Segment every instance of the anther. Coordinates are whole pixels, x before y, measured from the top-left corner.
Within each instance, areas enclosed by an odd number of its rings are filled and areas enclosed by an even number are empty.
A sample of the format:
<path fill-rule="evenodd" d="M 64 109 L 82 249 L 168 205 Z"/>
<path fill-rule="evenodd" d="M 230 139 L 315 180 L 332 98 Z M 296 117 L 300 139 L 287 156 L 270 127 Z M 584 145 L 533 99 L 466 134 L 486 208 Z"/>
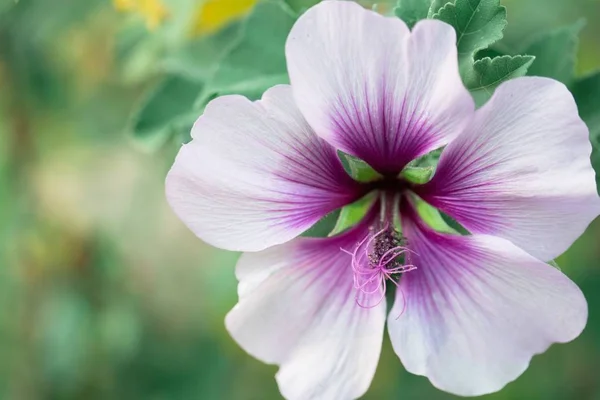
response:
<path fill-rule="evenodd" d="M 371 308 L 380 304 L 385 297 L 388 279 L 397 287 L 400 274 L 417 269 L 411 263 L 410 258 L 411 251 L 407 248 L 406 243 L 400 234 L 392 228 L 387 225 L 378 230 L 371 228 L 369 234 L 361 241 L 357 243 L 353 251 L 341 250 L 352 256 L 352 265 L 354 276 L 354 286 L 357 290 L 356 301 L 359 306 L 365 308 Z M 364 299 L 370 300 L 374 298 L 376 299 L 374 304 L 365 304 Z"/>

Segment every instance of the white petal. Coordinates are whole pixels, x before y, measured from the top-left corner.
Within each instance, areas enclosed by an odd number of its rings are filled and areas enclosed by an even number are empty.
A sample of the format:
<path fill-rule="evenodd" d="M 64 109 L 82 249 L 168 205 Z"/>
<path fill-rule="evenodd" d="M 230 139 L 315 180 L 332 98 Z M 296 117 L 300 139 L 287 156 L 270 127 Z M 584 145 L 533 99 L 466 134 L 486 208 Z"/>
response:
<path fill-rule="evenodd" d="M 444 150 L 434 178 L 420 193 L 427 201 L 451 215 L 472 232 L 490 234 L 508 239 L 533 255 L 544 260 L 550 260 L 564 252 L 600 212 L 600 200 L 596 192 L 595 175 L 590 162 L 591 145 L 588 136 L 588 129 L 578 115 L 577 108 L 572 96 L 563 84 L 546 78 L 527 77 L 513 80 L 501 85 L 487 104 L 478 110 L 471 126 Z"/>
<path fill-rule="evenodd" d="M 431 20 L 419 22 L 411 33 L 399 18 L 387 18 L 351 2 L 339 1 L 324 1 L 304 13 L 294 25 L 286 44 L 286 53 L 291 83 L 298 106 L 317 134 L 342 150 L 361 158 L 382 173 L 397 173 L 411 160 L 446 143 L 457 134 L 474 110 L 473 102 L 458 73 L 456 37 L 452 27 L 440 21 Z"/>
<path fill-rule="evenodd" d="M 237 273 L 240 284 L 240 301 L 226 317 L 226 326 L 233 337 L 248 353 L 265 362 L 281 365 L 276 378 L 282 394 L 288 399 L 353 399 L 361 396 L 368 388 L 374 374 L 380 353 L 385 319 L 385 301 L 371 309 L 360 308 L 356 303 L 349 255 L 341 251 L 340 247 L 352 249 L 358 239 L 353 233 L 341 237 L 322 239 L 299 238 L 285 244 L 261 252 L 244 254 L 238 264 Z"/>
<path fill-rule="evenodd" d="M 196 235 L 214 246 L 237 251 L 254 251 L 285 242 L 300 234 L 328 213 L 358 198 L 356 183 L 345 173 L 334 148 L 314 134 L 294 105 L 289 86 L 277 86 L 267 91 L 261 101 L 252 102 L 242 96 L 225 96 L 211 102 L 193 128 L 192 142 L 182 147 L 167 178 L 166 190 L 169 203 L 177 214 Z"/>
<path fill-rule="evenodd" d="M 427 376 L 436 387 L 457 395 L 472 396 L 495 392 L 518 377 L 528 366 L 532 356 L 545 351 L 552 343 L 571 341 L 579 335 L 585 326 L 587 318 L 587 303 L 578 287 L 558 270 L 534 258 L 505 239 L 485 235 L 465 236 L 442 235 L 408 223 L 406 229 L 410 247 L 417 253 L 413 261 L 418 269 L 403 275 L 396 302 L 388 317 L 388 327 L 393 346 L 407 370 L 415 374 Z"/>

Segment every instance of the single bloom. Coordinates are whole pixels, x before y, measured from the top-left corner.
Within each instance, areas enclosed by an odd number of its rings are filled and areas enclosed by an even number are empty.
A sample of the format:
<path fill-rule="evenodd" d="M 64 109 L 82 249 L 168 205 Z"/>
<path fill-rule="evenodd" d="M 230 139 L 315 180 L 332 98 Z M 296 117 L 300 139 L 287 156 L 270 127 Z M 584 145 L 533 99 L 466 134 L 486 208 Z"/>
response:
<path fill-rule="evenodd" d="M 454 28 L 437 20 L 420 21 L 411 32 L 400 19 L 384 17 L 350 2 L 324 1 L 302 14 L 287 38 L 286 55 L 291 85 L 273 86 L 255 103 L 241 96 L 223 96 L 212 101 L 192 129 L 193 140 L 182 147 L 166 180 L 167 197 L 174 211 L 197 236 L 216 247 L 244 252 L 237 266 L 239 302 L 225 319 L 231 336 L 252 356 L 280 367 L 276 377 L 282 395 L 289 399 L 354 399 L 367 391 L 378 364 L 387 312 L 385 290 L 396 285 L 396 297 L 386 320 L 393 347 L 407 371 L 428 377 L 434 386 L 457 395 L 473 396 L 497 391 L 524 372 L 532 356 L 546 350 L 552 343 L 571 341 L 581 333 L 587 321 L 587 303 L 578 287 L 548 262 L 566 250 L 600 212 L 587 129 L 578 114 L 574 99 L 562 83 L 546 78 L 526 77 L 503 83 L 485 105 L 477 110 L 458 73 Z M 375 192 L 373 205 L 358 224 L 330 238 L 298 237 L 327 214 L 362 198 Z M 414 160 L 443 147 L 433 178 L 419 185 L 402 173 Z M 359 183 L 347 174 L 338 154 L 342 152 L 361 159 L 380 174 L 380 179 Z M 470 233 L 465 236 L 434 225 L 426 214 L 439 216 L 438 209 L 453 218 Z"/>

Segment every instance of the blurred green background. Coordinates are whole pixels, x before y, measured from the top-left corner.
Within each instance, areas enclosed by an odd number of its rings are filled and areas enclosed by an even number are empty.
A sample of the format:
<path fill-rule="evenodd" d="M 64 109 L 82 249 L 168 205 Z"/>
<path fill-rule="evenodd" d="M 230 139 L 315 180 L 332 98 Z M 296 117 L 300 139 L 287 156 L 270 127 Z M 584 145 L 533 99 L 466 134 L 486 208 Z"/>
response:
<path fill-rule="evenodd" d="M 276 368 L 256 361 L 239 349 L 224 329 L 224 316 L 237 300 L 234 264 L 238 255 L 214 249 L 202 243 L 177 220 L 164 200 L 164 177 L 191 122 L 202 110 L 193 106 L 202 83 L 188 77 L 210 70 L 215 48 L 206 50 L 201 38 L 231 26 L 255 3 L 249 0 L 163 0 L 0 0 L 0 399 L 209 399 L 256 400 L 280 398 L 273 378 Z M 499 393 L 485 399 L 600 399 L 600 221 L 596 221 L 571 249 L 556 261 L 563 271 L 581 286 L 589 302 L 590 318 L 582 337 L 567 345 L 555 345 L 545 354 L 535 357 L 526 373 Z M 542 31 L 571 24 L 584 17 L 588 22 L 581 35 L 577 69 L 579 75 L 600 68 L 600 0 L 506 0 L 509 23 L 502 46 L 520 51 Z M 386 338 L 376 377 L 365 399 L 449 399 L 454 397 L 433 388 L 426 379 L 405 373 Z M 163 100 L 142 119 L 135 110 L 152 101 L 152 94 L 168 79 L 186 78 L 175 83 L 181 90 L 160 95 Z M 166 127 L 160 112 L 167 109 L 171 120 Z M 300 9 L 311 1 L 295 0 L 291 6 Z M 172 112 L 182 117 L 173 123 Z M 380 1 L 383 12 L 390 5 Z"/>

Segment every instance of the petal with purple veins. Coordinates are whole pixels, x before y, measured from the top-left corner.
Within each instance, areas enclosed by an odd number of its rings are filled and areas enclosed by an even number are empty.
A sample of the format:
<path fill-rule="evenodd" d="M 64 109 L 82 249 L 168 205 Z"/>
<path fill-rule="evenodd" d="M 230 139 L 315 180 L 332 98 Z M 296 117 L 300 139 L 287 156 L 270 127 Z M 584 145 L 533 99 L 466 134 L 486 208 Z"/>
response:
<path fill-rule="evenodd" d="M 387 18 L 351 2 L 339 1 L 324 1 L 304 13 L 293 27 L 286 44 L 286 54 L 291 83 L 298 106 L 317 134 L 342 150 L 364 160 L 381 173 L 398 173 L 410 161 L 445 144 L 457 134 L 473 113 L 474 104 L 459 75 L 455 33 L 452 27 L 440 21 L 430 20 L 419 22 L 411 32 L 399 18 Z"/>
<path fill-rule="evenodd" d="M 533 255 L 544 260 L 550 260 L 564 252 L 600 212 L 600 200 L 596 192 L 595 175 L 589 159 L 591 151 L 587 127 L 578 115 L 577 108 L 572 96 L 563 84 L 546 78 L 529 77 L 516 79 L 502 84 L 488 103 L 476 112 L 476 116 L 470 126 L 443 151 L 438 168 L 433 179 L 418 193 L 427 201 L 452 216 L 471 232 L 496 235 L 508 239 Z"/>
<path fill-rule="evenodd" d="M 348 400 L 360 397 L 368 388 L 375 372 L 381 348 L 386 309 L 385 300 L 370 308 L 360 307 L 357 302 L 350 256 L 340 248 L 351 248 L 368 232 L 364 223 L 341 236 L 324 239 L 302 238 L 260 252 L 243 254 L 235 271 L 239 280 L 239 302 L 227 316 L 226 325 L 231 335 L 248 353 L 265 362 L 280 365 L 276 378 L 281 392 L 288 399 L 311 399 L 315 398 Z"/>
<path fill-rule="evenodd" d="M 388 329 L 394 349 L 408 372 L 426 376 L 439 389 L 463 396 L 472 396 L 495 392 L 524 372 L 533 355 L 544 352 L 552 343 L 571 341 L 581 333 L 587 322 L 587 303 L 579 288 L 557 269 L 536 259 L 505 239 L 484 235 L 462 236 L 437 233 L 411 219 L 404 219 L 404 228 L 410 248 L 416 253 L 412 261 L 418 269 L 402 277 L 395 304 L 388 317 Z"/>
<path fill-rule="evenodd" d="M 225 96 L 212 101 L 194 126 L 192 133 L 193 141 L 182 147 L 167 178 L 166 189 L 168 201 L 176 213 L 197 236 L 214 246 L 237 251 L 255 251 L 288 241 L 303 232 L 328 213 L 360 197 L 358 185 L 345 172 L 334 148 L 315 135 L 295 106 L 289 86 L 281 85 L 268 90 L 260 101 L 252 102 L 241 96 Z"/>

